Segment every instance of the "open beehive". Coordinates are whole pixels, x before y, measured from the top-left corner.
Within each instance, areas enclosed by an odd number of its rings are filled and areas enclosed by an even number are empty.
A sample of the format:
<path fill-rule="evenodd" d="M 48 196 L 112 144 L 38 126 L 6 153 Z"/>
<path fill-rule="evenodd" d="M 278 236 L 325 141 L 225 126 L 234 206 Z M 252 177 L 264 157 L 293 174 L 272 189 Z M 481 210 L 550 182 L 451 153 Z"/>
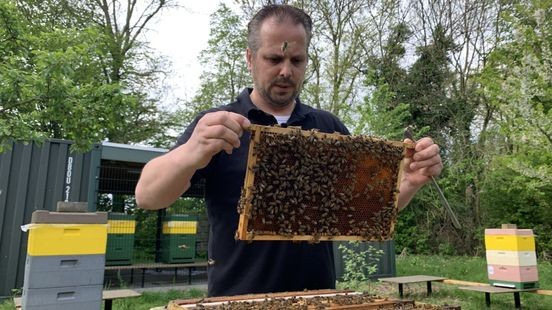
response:
<path fill-rule="evenodd" d="M 292 292 L 261 294 L 242 295 L 225 297 L 215 297 L 202 299 L 178 300 L 170 302 L 167 308 L 170 310 L 195 309 L 224 309 L 229 310 L 252 309 L 261 309 L 265 310 L 278 309 L 415 309 L 415 305 L 414 301 L 392 299 L 372 296 L 366 293 L 347 291 L 325 290 L 316 290 L 314 291 Z"/>
<path fill-rule="evenodd" d="M 408 145 L 401 142 L 388 141 L 366 136 L 350 136 L 307 131 L 292 127 L 287 128 L 252 125 L 246 177 L 238 209 L 240 218 L 236 238 L 242 240 L 304 240 L 316 242 L 323 240 L 355 240 L 378 241 L 391 239 L 397 214 L 397 200 L 402 164 Z"/>
<path fill-rule="evenodd" d="M 290 309 L 313 310 L 340 310 L 381 309 L 395 310 L 418 309 L 453 310 L 461 309 L 456 306 L 437 306 L 418 303 L 412 300 L 401 300 L 393 298 L 381 297 L 359 292 L 327 289 L 325 290 L 311 290 L 296 292 L 289 292 L 213 297 L 196 299 L 178 300 L 173 300 L 167 305 L 166 309 L 171 310 L 197 310 L 201 309 L 218 310 L 273 310 Z"/>

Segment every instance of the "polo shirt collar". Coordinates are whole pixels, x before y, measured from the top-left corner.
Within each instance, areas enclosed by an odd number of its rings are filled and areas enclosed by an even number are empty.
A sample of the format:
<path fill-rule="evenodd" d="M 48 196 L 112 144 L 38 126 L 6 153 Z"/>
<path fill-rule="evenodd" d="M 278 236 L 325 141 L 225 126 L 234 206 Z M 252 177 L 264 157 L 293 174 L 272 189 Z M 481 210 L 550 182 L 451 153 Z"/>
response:
<path fill-rule="evenodd" d="M 251 100 L 250 95 L 253 90 L 252 88 L 245 88 L 240 94 L 237 99 L 238 104 L 236 108 L 237 112 L 247 117 L 252 120 L 258 120 L 266 122 L 270 124 L 276 124 L 276 120 L 273 115 L 266 113 L 255 106 Z M 289 119 L 287 123 L 293 125 L 293 123 L 298 122 L 304 119 L 308 114 L 314 110 L 313 108 L 302 103 L 300 99 L 297 96 L 295 106 Z"/>

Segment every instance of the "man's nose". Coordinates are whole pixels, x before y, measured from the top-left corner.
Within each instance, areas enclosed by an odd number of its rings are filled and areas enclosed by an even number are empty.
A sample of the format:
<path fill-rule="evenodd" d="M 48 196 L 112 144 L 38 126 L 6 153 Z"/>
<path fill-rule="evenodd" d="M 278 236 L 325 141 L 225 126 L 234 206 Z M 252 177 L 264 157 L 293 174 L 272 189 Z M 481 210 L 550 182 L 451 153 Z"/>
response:
<path fill-rule="evenodd" d="M 287 61 L 287 60 L 282 63 L 282 66 L 280 70 L 280 74 L 279 75 L 284 78 L 288 78 L 291 77 L 292 73 L 292 67 L 290 61 Z"/>

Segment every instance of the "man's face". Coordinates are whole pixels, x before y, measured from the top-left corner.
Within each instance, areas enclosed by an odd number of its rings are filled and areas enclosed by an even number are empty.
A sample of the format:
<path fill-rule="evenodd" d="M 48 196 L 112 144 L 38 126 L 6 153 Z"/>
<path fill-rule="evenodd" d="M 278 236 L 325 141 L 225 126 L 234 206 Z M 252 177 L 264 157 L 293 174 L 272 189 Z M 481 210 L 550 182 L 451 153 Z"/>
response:
<path fill-rule="evenodd" d="M 264 21 L 259 32 L 259 38 L 260 46 L 255 54 L 249 48 L 247 51 L 247 63 L 252 75 L 254 84 L 254 88 L 259 94 L 265 103 L 274 109 L 286 107 L 293 103 L 300 91 L 304 79 L 307 62 L 307 47 L 306 32 L 303 26 L 300 24 L 295 25 L 289 21 L 277 22 L 274 18 L 270 18 Z"/>

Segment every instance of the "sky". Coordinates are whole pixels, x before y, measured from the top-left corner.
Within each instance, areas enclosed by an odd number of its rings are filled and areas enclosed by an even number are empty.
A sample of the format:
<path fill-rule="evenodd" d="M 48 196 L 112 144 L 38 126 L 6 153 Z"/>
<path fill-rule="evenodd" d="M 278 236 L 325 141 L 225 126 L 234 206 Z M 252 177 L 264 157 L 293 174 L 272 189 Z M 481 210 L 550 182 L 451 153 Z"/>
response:
<path fill-rule="evenodd" d="M 167 58 L 172 62 L 171 73 L 166 82 L 170 88 L 167 98 L 163 102 L 169 105 L 179 99 L 190 99 L 199 87 L 199 79 L 201 72 L 201 67 L 198 60 L 199 53 L 206 48 L 209 35 L 209 17 L 215 11 L 220 0 L 203 0 L 201 1 L 180 1 L 181 7 L 164 11 L 158 17 L 150 26 L 150 30 L 145 36 L 146 40 L 150 42 L 150 46 L 156 49 L 159 53 Z"/>

